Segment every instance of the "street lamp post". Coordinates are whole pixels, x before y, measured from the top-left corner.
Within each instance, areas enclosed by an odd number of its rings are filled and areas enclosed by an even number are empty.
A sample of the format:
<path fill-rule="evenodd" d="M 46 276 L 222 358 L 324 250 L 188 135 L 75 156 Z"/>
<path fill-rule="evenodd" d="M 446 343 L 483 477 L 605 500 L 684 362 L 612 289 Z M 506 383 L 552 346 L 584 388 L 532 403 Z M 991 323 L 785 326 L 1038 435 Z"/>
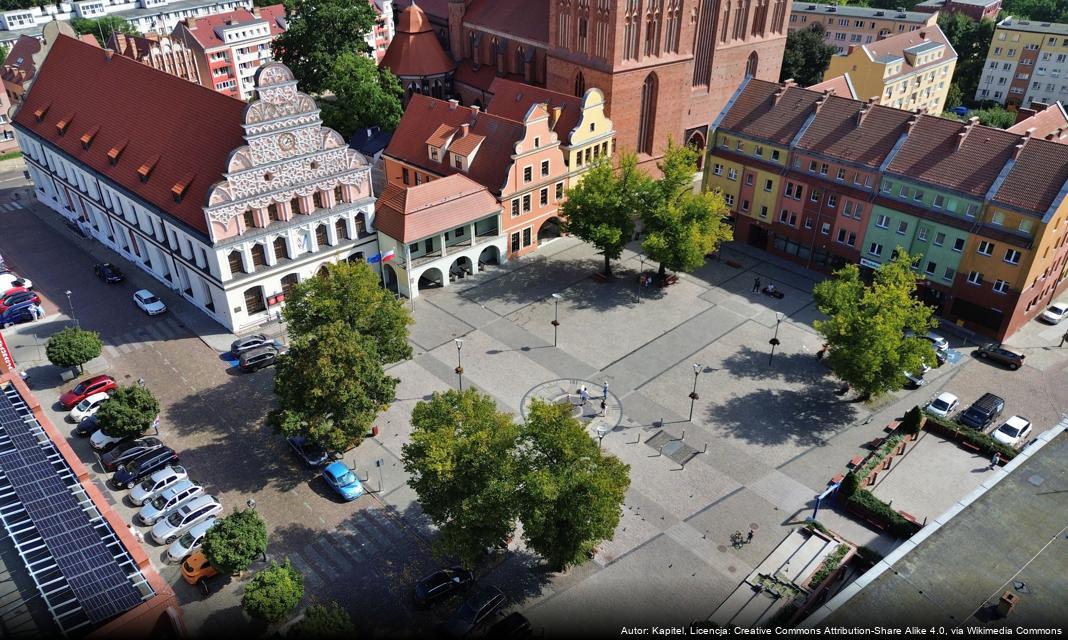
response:
<path fill-rule="evenodd" d="M 560 324 L 558 318 L 558 305 L 563 296 L 558 293 L 551 294 L 554 299 L 554 319 L 551 323 L 554 328 L 554 347 L 556 347 L 558 343 L 558 328 Z"/>
<path fill-rule="evenodd" d="M 72 302 L 72 293 L 70 290 L 66 290 L 65 292 L 71 312 L 71 317 L 74 322 L 75 326 L 80 328 L 74 309 Z"/>
<path fill-rule="evenodd" d="M 697 363 L 693 364 L 694 376 L 695 376 L 694 381 L 693 390 L 689 396 L 691 400 L 691 404 L 689 417 L 689 421 L 692 421 L 692 416 L 693 416 L 695 401 L 700 398 L 697 393 L 697 384 L 698 378 L 702 369 L 703 365 Z"/>
<path fill-rule="evenodd" d="M 776 324 L 774 337 L 768 342 L 771 346 L 771 350 L 769 358 L 769 366 L 771 365 L 775 352 L 776 347 L 781 343 L 777 338 L 780 324 L 784 317 L 784 313 L 778 312 L 776 314 Z"/>
<path fill-rule="evenodd" d="M 461 352 L 463 341 L 463 339 L 458 338 L 454 340 L 457 351 L 458 363 L 455 371 L 458 376 L 458 380 L 459 390 L 462 391 L 462 377 L 464 370 L 461 361 Z"/>
<path fill-rule="evenodd" d="M 599 443 L 599 449 L 602 448 L 603 440 L 609 430 L 607 426 L 601 425 L 596 428 L 596 433 L 598 437 Z"/>
<path fill-rule="evenodd" d="M 643 285 L 644 279 L 644 263 L 646 258 L 643 254 L 639 254 L 640 266 L 639 276 L 638 283 L 638 301 L 641 302 L 641 289 Z"/>

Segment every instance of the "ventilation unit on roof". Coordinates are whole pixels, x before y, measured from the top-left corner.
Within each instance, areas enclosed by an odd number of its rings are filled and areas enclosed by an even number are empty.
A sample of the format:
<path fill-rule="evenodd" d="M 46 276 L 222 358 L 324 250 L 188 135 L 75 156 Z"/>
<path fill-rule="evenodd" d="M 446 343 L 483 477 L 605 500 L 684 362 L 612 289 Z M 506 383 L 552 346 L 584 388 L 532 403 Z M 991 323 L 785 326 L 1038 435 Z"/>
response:
<path fill-rule="evenodd" d="M 50 102 L 46 102 L 46 103 L 37 109 L 34 113 L 35 118 L 38 123 L 42 122 L 49 109 L 51 104 Z"/>
<path fill-rule="evenodd" d="M 81 145 L 84 150 L 88 150 L 95 136 L 99 130 L 99 125 L 97 125 L 84 134 L 80 139 Z"/>
<path fill-rule="evenodd" d="M 174 185 L 171 190 L 173 199 L 177 203 L 181 202 L 196 174 L 191 174 Z"/>
<path fill-rule="evenodd" d="M 136 170 L 142 183 L 146 183 L 159 160 L 159 155 L 155 155 L 150 158 Z"/>
<path fill-rule="evenodd" d="M 62 119 L 56 123 L 56 127 L 57 133 L 61 136 L 63 136 L 68 128 L 73 119 L 75 114 L 73 113 L 68 116 Z"/>
<path fill-rule="evenodd" d="M 112 166 L 116 165 L 123 152 L 128 142 L 124 140 L 110 149 L 107 154 L 109 162 Z"/>

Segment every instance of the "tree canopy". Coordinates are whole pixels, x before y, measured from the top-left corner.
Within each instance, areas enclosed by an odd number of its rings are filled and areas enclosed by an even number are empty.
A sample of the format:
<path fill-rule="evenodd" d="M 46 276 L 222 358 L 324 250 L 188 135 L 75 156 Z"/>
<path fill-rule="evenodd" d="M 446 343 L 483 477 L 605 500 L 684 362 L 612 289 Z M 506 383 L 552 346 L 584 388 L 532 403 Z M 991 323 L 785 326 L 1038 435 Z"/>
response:
<path fill-rule="evenodd" d="M 353 2 L 349 0 L 286 0 L 287 30 L 273 41 L 274 58 L 289 67 L 298 81 L 300 90 L 316 95 L 330 89 L 327 80 L 336 60 L 345 53 L 370 53 L 364 37 L 372 30 L 376 19 L 375 11 L 368 2 Z"/>
<path fill-rule="evenodd" d="M 74 327 L 66 327 L 49 338 L 46 348 L 46 355 L 50 363 L 61 368 L 79 367 L 100 355 L 103 346 L 98 333 Z"/>
<path fill-rule="evenodd" d="M 625 246 L 633 238 L 636 220 L 655 203 L 656 195 L 651 178 L 637 168 L 637 156 L 622 153 L 618 158 L 618 168 L 614 169 L 609 158 L 598 159 L 584 175 L 578 185 L 568 190 L 566 199 L 559 209 L 565 218 L 564 224 L 567 232 L 595 246 L 604 255 L 604 274 L 611 277 L 611 260 L 619 259 Z"/>
<path fill-rule="evenodd" d="M 311 333 L 319 327 L 339 320 L 354 331 L 372 338 L 380 360 L 384 365 L 411 357 L 411 348 L 407 341 L 408 328 L 413 321 L 407 307 L 390 292 L 379 286 L 379 276 L 365 263 L 340 262 L 329 266 L 326 274 L 305 280 L 295 285 L 287 296 L 283 317 L 291 334 L 297 336 Z"/>
<path fill-rule="evenodd" d="M 267 527 L 261 516 L 253 509 L 237 510 L 216 522 L 205 535 L 202 547 L 212 567 L 223 573 L 236 574 L 247 569 L 258 556 L 265 553 L 267 546 Z"/>
<path fill-rule="evenodd" d="M 822 23 L 817 22 L 804 29 L 799 29 L 788 34 L 780 75 L 780 82 L 791 78 L 801 86 L 806 87 L 821 82 L 824 73 L 828 68 L 831 58 L 837 51 L 835 47 L 825 42 L 826 28 Z"/>
<path fill-rule="evenodd" d="M 71 17 L 70 23 L 75 32 L 79 34 L 91 34 L 96 38 L 101 47 L 105 46 L 111 35 L 117 32 L 132 35 L 142 35 L 127 21 L 118 15 L 110 15 L 92 19 L 77 17 Z"/>
<path fill-rule="evenodd" d="M 378 126 L 385 130 L 395 130 L 403 113 L 401 101 L 404 91 L 397 79 L 387 67 L 380 68 L 370 57 L 354 52 L 348 51 L 339 55 L 334 61 L 324 81 L 334 98 L 321 100 L 322 117 L 325 125 L 339 132 L 347 139 L 358 129 L 374 126 Z"/>
<path fill-rule="evenodd" d="M 286 636 L 303 640 L 352 638 L 355 630 L 350 616 L 340 604 L 335 601 L 331 601 L 327 604 L 315 604 L 306 608 L 302 619 L 289 630 Z"/>
<path fill-rule="evenodd" d="M 989 19 L 978 22 L 961 13 L 941 13 L 938 19 L 938 24 L 957 53 L 958 57 L 945 106 L 949 108 L 963 104 L 974 104 L 976 94 L 986 61 L 986 57 L 996 25 Z"/>
<path fill-rule="evenodd" d="M 498 412 L 495 403 L 489 396 L 472 389 L 461 391 L 435 392 L 430 400 L 417 403 L 412 413 L 411 423 L 413 428 L 410 442 L 404 445 L 402 458 L 405 469 L 411 476 L 408 483 L 417 494 L 423 511 L 441 531 L 436 544 L 441 552 L 456 556 L 469 565 L 475 564 L 482 555 L 485 548 L 494 546 L 512 533 L 518 513 L 515 499 L 518 474 L 514 453 L 519 432 L 510 415 Z"/>
<path fill-rule="evenodd" d="M 875 271 L 872 285 L 865 284 L 856 265 L 850 264 L 835 272 L 834 277 L 815 285 L 813 293 L 818 309 L 829 318 L 815 321 L 814 326 L 830 347 L 827 356 L 829 366 L 838 377 L 849 384 L 865 397 L 899 389 L 905 385 L 905 372 L 919 373 L 924 365 L 932 366 L 937 362 L 930 342 L 922 338 L 936 323 L 932 318 L 933 310 L 914 297 L 917 276 L 912 269 L 913 259 L 899 247 L 895 257 Z"/>
<path fill-rule="evenodd" d="M 987 126 L 999 128 L 1008 128 L 1015 124 L 1017 113 L 1012 111 L 1009 111 L 999 105 L 996 105 L 981 109 L 969 111 L 969 116 L 978 118 L 980 124 Z"/>
<path fill-rule="evenodd" d="M 1068 6 L 1061 0 L 1005 0 L 1002 5 L 1002 12 L 1007 15 L 1011 15 L 1018 18 L 1030 19 L 1034 21 L 1064 23 L 1068 22 Z"/>
<path fill-rule="evenodd" d="M 523 475 L 519 485 L 519 508 L 523 525 L 523 537 L 528 547 L 543 556 L 555 571 L 584 561 L 595 546 L 603 540 L 612 538 L 619 522 L 625 494 L 630 485 L 629 467 L 613 456 L 606 456 L 572 413 L 569 405 L 551 404 L 536 400 L 530 406 L 526 422 L 521 428 L 519 455 Z"/>
<path fill-rule="evenodd" d="M 242 599 L 242 607 L 250 616 L 264 620 L 270 623 L 280 622 L 297 607 L 304 594 L 304 578 L 298 570 L 294 569 L 288 559 L 282 564 L 274 563 L 269 567 L 256 573 L 245 587 Z"/>
<path fill-rule="evenodd" d="M 125 386 L 114 390 L 107 401 L 102 404 L 96 414 L 97 423 L 105 434 L 114 437 L 126 437 L 140 435 L 151 427 L 160 412 L 159 402 L 147 388 L 139 386 Z"/>
<path fill-rule="evenodd" d="M 369 431 L 376 416 L 394 400 L 397 380 L 385 374 L 374 336 L 360 334 L 340 320 L 335 320 L 308 333 L 296 336 L 292 341 L 289 351 L 279 358 L 275 379 L 275 392 L 280 408 L 271 414 L 271 423 L 286 436 L 301 435 L 333 451 L 344 451 L 360 443 Z"/>

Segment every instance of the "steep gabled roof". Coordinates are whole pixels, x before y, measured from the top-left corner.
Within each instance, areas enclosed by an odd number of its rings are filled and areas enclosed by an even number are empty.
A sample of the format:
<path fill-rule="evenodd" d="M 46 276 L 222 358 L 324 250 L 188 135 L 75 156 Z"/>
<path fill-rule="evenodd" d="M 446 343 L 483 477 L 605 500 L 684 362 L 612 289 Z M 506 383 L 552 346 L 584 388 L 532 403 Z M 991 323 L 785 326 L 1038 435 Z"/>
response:
<path fill-rule="evenodd" d="M 41 44 L 39 40 L 27 35 L 20 35 L 3 64 L 2 75 L 3 79 L 17 84 L 21 84 L 33 76 L 36 70 L 33 58 L 41 49 Z"/>
<path fill-rule="evenodd" d="M 101 49 L 60 34 L 56 40 L 16 116 L 15 124 L 35 135 L 206 236 L 208 229 L 203 210 L 210 185 L 222 179 L 231 151 L 245 144 L 242 126 L 245 103 L 119 55 L 109 56 Z M 186 195 L 176 204 L 171 188 L 196 175 L 185 188 Z M 92 129 L 97 129 L 87 150 L 80 138 Z M 147 181 L 143 182 L 137 170 L 153 162 Z M 116 164 L 112 165 L 108 153 L 118 149 Z M 65 123 L 65 133 L 60 135 L 56 124 Z M 35 114 L 44 111 L 39 122 Z"/>
<path fill-rule="evenodd" d="M 1050 141 L 1031 139 L 1026 142 L 1016 161 L 995 195 L 994 200 L 1027 210 L 1044 214 L 1056 200 L 1060 192 L 1068 186 L 1068 146 Z"/>
<path fill-rule="evenodd" d="M 910 112 L 874 105 L 868 105 L 859 101 L 831 96 L 797 143 L 799 148 L 875 168 L 879 167 L 904 132 L 906 123 L 912 116 Z M 866 110 L 862 117 L 861 110 Z"/>
<path fill-rule="evenodd" d="M 1068 116 L 1062 103 L 1058 101 L 1048 106 L 1027 118 L 1020 120 L 1007 130 L 1021 135 L 1030 130 L 1033 137 L 1068 144 Z M 1032 109 L 1036 108 L 1032 103 Z"/>
<path fill-rule="evenodd" d="M 415 186 L 388 184 L 377 204 L 375 224 L 379 231 L 406 244 L 446 231 L 483 218 L 501 209 L 499 204 L 486 188 L 463 175 L 456 174 Z"/>
<path fill-rule="evenodd" d="M 547 104 L 551 120 L 555 108 L 560 108 L 560 116 L 553 126 L 553 130 L 562 144 L 568 144 L 572 130 L 576 127 L 581 116 L 583 102 L 582 98 L 545 89 L 504 78 L 498 77 L 493 80 L 489 90 L 493 97 L 486 107 L 486 111 L 518 122 L 523 120 L 532 105 L 542 103 Z"/>
<path fill-rule="evenodd" d="M 426 15 L 420 6 L 413 2 L 397 19 L 395 33 L 383 56 L 379 66 L 390 69 L 394 75 L 402 77 L 422 77 L 446 74 L 454 69 L 456 65 L 442 47 Z"/>
<path fill-rule="evenodd" d="M 782 145 L 788 144 L 813 112 L 816 101 L 822 98 L 821 94 L 794 86 L 783 87 L 776 83 L 751 78 L 743 91 L 737 97 L 720 123 L 719 127 Z M 775 97 L 781 91 L 781 97 Z"/>

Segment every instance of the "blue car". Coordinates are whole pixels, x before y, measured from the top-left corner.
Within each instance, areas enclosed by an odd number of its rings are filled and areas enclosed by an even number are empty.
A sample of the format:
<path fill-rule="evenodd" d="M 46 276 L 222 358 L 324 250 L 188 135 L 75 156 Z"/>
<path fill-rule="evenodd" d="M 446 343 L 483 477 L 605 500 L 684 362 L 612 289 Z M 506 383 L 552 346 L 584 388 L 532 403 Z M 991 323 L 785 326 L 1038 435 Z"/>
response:
<path fill-rule="evenodd" d="M 363 495 L 364 489 L 355 474 L 341 461 L 330 463 L 323 471 L 323 477 L 327 484 L 345 500 L 350 501 L 354 500 Z"/>

